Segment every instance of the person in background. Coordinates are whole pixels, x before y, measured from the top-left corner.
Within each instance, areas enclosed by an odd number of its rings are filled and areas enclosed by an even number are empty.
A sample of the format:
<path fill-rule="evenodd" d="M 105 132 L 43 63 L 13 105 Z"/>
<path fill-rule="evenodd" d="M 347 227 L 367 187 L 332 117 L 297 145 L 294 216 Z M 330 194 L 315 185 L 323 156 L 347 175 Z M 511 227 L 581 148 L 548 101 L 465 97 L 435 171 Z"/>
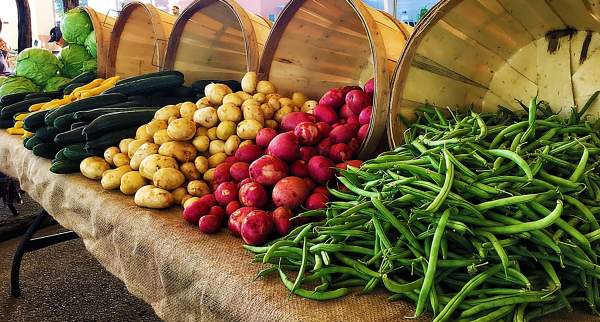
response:
<path fill-rule="evenodd" d="M 173 5 L 171 9 L 172 14 L 176 16 L 178 16 L 180 13 L 180 9 L 178 5 Z"/>
<path fill-rule="evenodd" d="M 0 39 L 0 75 L 9 75 L 10 73 L 8 64 L 7 60 L 10 49 L 5 41 L 1 38 Z"/>
<path fill-rule="evenodd" d="M 50 43 L 54 42 L 57 45 L 62 48 L 63 47 L 65 46 L 65 42 L 62 36 L 62 34 L 59 26 L 54 26 L 50 31 L 50 39 L 47 41 Z"/>

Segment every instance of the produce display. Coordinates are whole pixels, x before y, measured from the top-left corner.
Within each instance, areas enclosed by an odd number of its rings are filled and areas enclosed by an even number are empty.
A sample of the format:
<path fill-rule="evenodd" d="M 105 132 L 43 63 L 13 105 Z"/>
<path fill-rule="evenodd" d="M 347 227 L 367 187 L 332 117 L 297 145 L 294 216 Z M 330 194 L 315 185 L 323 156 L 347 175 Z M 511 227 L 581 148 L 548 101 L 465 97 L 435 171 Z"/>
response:
<path fill-rule="evenodd" d="M 355 167 L 339 171 L 340 187 L 328 190 L 337 199 L 325 208 L 301 213 L 298 218 L 318 218 L 317 222 L 306 223 L 285 236 L 263 247 L 245 246 L 255 253 L 255 262 L 275 264 L 258 275 L 277 272 L 285 286 L 294 294 L 316 300 L 327 300 L 347 295 L 353 286 L 368 294 L 380 285 L 392 293 L 390 300 L 404 299 L 416 303 L 416 317 L 428 311 L 434 314 L 434 321 L 493 321 L 507 317 L 516 321 L 528 321 L 576 305 L 587 305 L 594 311 L 600 305 L 598 263 L 600 244 L 600 178 L 598 170 L 600 163 L 600 123 L 587 121 L 583 116 L 598 93 L 580 110 L 573 109 L 569 118 L 565 119 L 558 115 L 544 102 L 531 101 L 526 114 L 515 113 L 502 108 L 496 113 L 452 112 L 449 119 L 430 106 L 419 108 L 417 121 L 406 131 L 404 145 Z M 285 271 L 297 271 L 297 277 L 291 281 Z"/>

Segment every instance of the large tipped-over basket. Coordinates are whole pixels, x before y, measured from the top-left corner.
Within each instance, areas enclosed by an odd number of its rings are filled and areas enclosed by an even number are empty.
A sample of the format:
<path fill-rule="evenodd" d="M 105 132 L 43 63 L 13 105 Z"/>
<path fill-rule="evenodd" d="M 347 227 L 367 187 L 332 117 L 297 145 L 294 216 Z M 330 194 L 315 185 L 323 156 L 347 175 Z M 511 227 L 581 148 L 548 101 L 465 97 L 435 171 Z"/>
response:
<path fill-rule="evenodd" d="M 257 71 L 259 62 L 271 25 L 268 21 L 243 9 L 238 3 L 232 0 L 196 0 L 185 9 L 176 21 L 169 39 L 164 69 L 181 71 L 185 76 L 187 84 L 202 79 L 225 80 L 240 80 L 247 71 Z"/>
<path fill-rule="evenodd" d="M 110 46 L 111 35 L 115 22 L 115 18 L 98 12 L 90 7 L 82 7 L 87 13 L 91 19 L 96 38 L 97 54 L 97 71 L 98 77 L 106 77 L 108 61 L 108 54 Z"/>
<path fill-rule="evenodd" d="M 375 95 L 369 133 L 361 148 L 360 157 L 364 158 L 373 154 L 381 144 L 388 145 L 382 138 L 387 120 L 390 91 L 389 86 L 393 69 L 403 50 L 412 28 L 399 22 L 390 16 L 372 8 L 357 0 L 292 0 L 285 7 L 276 22 L 267 41 L 259 69 L 259 78 L 271 80 L 282 94 L 287 95 L 294 91 L 302 92 L 316 100 L 326 91 L 331 88 L 358 84 L 362 85 L 371 78 L 375 77 Z"/>
<path fill-rule="evenodd" d="M 108 57 L 109 61 L 108 72 L 110 76 L 118 75 L 125 77 L 134 76 L 161 70 L 164 60 L 168 39 L 174 24 L 175 17 L 154 7 L 154 6 L 136 1 L 125 5 L 115 23 L 111 39 L 111 45 Z"/>
<path fill-rule="evenodd" d="M 395 73 L 390 110 L 389 136 L 394 147 L 402 144 L 404 127 L 399 116 L 409 119 L 414 115 L 413 110 L 426 102 L 440 108 L 473 107 L 478 110 L 495 110 L 499 105 L 513 109 L 519 108 L 516 99 L 526 103 L 535 96 L 566 112 L 569 107 L 584 105 L 593 93 L 600 89 L 600 2 L 587 0 L 554 0 L 550 1 L 534 0 L 441 0 L 428 14 L 414 31 Z M 588 111 L 597 117 L 600 107 L 600 102 L 596 102 Z"/>

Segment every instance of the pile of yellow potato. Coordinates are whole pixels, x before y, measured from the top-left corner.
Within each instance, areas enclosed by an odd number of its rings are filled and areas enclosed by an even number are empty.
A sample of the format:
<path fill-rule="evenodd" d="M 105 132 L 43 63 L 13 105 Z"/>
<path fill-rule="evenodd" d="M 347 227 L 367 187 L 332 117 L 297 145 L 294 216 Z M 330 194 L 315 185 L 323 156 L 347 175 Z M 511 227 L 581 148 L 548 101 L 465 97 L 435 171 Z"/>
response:
<path fill-rule="evenodd" d="M 104 158 L 92 157 L 83 160 L 80 169 L 83 175 L 91 179 L 100 180 L 103 188 L 109 190 L 118 189 L 126 195 L 135 195 L 134 201 L 138 206 L 161 209 L 169 207 L 176 203 L 182 205 L 211 192 L 211 184 L 215 167 L 225 161 L 228 156 L 233 156 L 240 146 L 253 143 L 258 132 L 265 127 L 277 129 L 282 118 L 289 113 L 296 111 L 309 111 L 316 105 L 316 101 L 310 101 L 301 93 L 293 93 L 292 98 L 285 98 L 276 93 L 276 87 L 268 81 L 258 81 L 255 73 L 251 72 L 245 75 L 241 82 L 243 91 L 234 92 L 225 84 L 210 84 L 205 87 L 205 96 L 195 103 L 189 102 L 166 106 L 157 111 L 152 121 L 139 127 L 134 138 L 123 139 L 117 147 L 111 147 L 105 150 Z"/>

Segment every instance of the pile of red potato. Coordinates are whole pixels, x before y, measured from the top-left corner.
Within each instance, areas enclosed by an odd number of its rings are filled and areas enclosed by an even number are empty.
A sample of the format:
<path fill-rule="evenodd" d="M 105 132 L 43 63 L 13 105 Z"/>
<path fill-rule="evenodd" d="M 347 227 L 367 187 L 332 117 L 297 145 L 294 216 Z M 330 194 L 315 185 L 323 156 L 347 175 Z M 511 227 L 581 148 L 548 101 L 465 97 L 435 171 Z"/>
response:
<path fill-rule="evenodd" d="M 325 93 L 313 110 L 308 112 L 292 112 L 283 118 L 278 129 L 264 128 L 258 132 L 255 143 L 242 146 L 215 169 L 212 185 L 213 193 L 201 197 L 184 209 L 183 218 L 191 224 L 197 224 L 203 233 L 216 233 L 227 223 L 228 229 L 234 234 L 242 237 L 245 243 L 252 245 L 262 245 L 276 235 L 286 235 L 298 223 L 291 219 L 299 211 L 324 208 L 330 197 L 326 184 L 335 177 L 336 168 L 345 168 L 348 164 L 359 167 L 362 161 L 355 160 L 360 145 L 367 135 L 371 117 L 374 86 L 372 79 L 365 84 L 364 89 L 357 86 L 332 89 Z"/>

